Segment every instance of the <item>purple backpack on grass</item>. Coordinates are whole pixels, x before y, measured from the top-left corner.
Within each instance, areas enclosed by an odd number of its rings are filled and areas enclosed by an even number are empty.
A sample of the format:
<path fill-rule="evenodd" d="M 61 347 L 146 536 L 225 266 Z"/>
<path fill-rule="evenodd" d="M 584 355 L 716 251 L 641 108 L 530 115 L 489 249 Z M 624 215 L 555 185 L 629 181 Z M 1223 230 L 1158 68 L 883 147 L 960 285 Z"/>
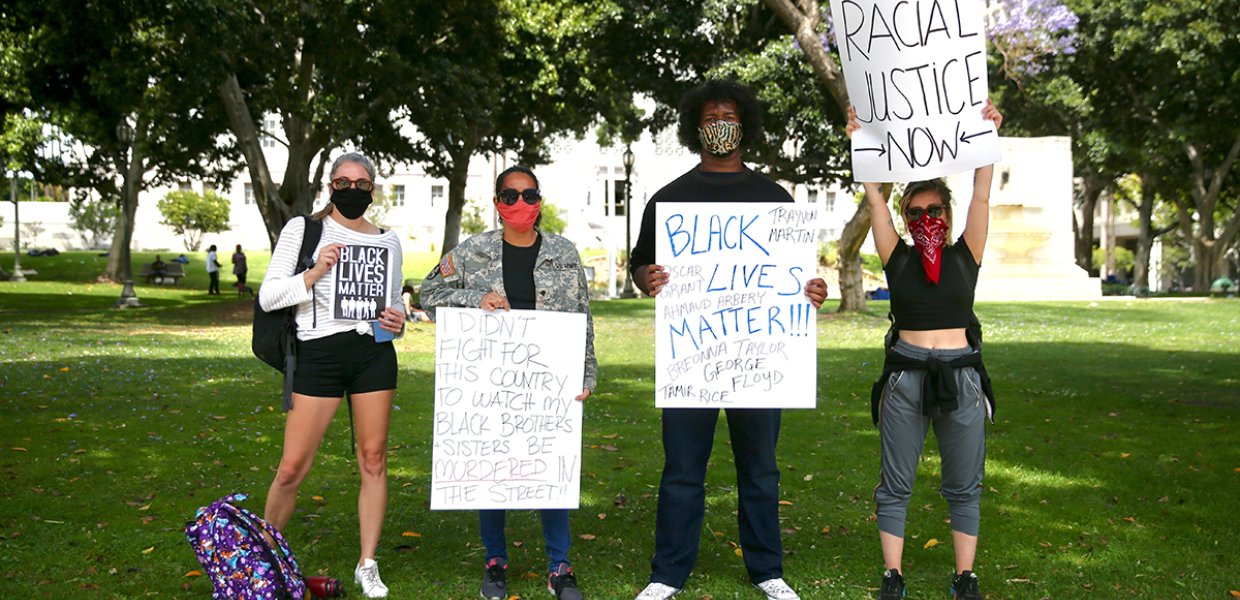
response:
<path fill-rule="evenodd" d="M 250 511 L 235 505 L 247 498 L 247 494 L 234 494 L 220 499 L 198 510 L 195 519 L 186 524 L 186 537 L 214 587 L 213 599 L 266 600 L 303 600 L 306 596 L 306 586 L 296 560 L 283 537 L 273 526 Z M 277 548 L 270 547 L 263 535 L 263 531 L 276 541 Z"/>

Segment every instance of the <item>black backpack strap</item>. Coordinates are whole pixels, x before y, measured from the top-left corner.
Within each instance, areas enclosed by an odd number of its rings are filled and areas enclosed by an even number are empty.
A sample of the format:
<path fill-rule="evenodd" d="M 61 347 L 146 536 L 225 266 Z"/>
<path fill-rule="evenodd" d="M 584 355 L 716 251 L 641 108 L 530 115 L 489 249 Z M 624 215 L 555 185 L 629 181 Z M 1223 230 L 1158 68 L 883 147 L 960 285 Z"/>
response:
<path fill-rule="evenodd" d="M 303 236 L 300 247 L 297 262 L 294 268 L 294 275 L 301 273 L 313 266 L 312 256 L 321 238 L 323 227 L 323 223 L 308 216 L 303 216 L 304 221 Z M 292 399 L 293 385 L 296 368 L 296 333 L 287 339 L 287 345 L 284 350 L 285 362 L 283 386 L 283 408 L 285 412 L 292 409 Z M 294 322 L 292 328 L 295 333 L 295 325 L 296 314 L 295 310 L 290 310 L 286 318 Z"/>
<path fill-rule="evenodd" d="M 889 265 L 888 288 L 890 289 L 893 281 L 897 280 L 899 276 L 908 263 L 910 256 L 908 250 L 895 257 L 895 263 Z M 898 337 L 898 329 L 893 312 L 889 311 L 887 316 L 890 323 L 889 329 L 885 337 L 884 347 L 889 349 L 894 346 L 895 341 Z"/>
<path fill-rule="evenodd" d="M 302 272 L 313 266 L 312 256 L 321 238 L 323 229 L 323 225 L 321 221 L 312 219 L 308 216 L 303 216 L 304 222 L 304 226 L 303 239 L 300 248 L 298 262 L 294 271 L 294 275 Z"/>

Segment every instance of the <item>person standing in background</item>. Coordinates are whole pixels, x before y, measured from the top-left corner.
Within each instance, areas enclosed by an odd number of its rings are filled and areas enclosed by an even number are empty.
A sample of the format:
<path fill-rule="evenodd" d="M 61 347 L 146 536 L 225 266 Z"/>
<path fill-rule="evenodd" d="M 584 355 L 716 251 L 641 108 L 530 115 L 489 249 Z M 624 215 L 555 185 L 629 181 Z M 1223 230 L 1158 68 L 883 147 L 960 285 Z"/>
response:
<path fill-rule="evenodd" d="M 218 295 L 221 293 L 219 287 L 219 274 L 220 266 L 218 262 L 217 247 L 213 244 L 208 248 L 206 260 L 206 270 L 210 279 L 208 295 Z"/>
<path fill-rule="evenodd" d="M 235 286 L 239 289 L 246 285 L 246 277 L 248 270 L 246 256 L 243 252 L 240 244 L 237 244 L 235 252 L 232 257 L 233 273 L 237 279 Z"/>

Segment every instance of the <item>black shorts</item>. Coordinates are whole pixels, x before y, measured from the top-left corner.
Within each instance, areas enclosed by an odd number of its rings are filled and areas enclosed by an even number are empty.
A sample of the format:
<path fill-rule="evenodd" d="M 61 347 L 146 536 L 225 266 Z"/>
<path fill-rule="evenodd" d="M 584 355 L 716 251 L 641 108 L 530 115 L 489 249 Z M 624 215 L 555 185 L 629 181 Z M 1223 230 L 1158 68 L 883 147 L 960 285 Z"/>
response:
<path fill-rule="evenodd" d="M 343 397 L 344 393 L 355 394 L 395 389 L 397 382 L 397 361 L 393 342 L 376 343 L 372 335 L 360 335 L 351 330 L 314 340 L 298 342 L 297 368 L 294 376 L 293 391 L 298 394 L 319 397 Z"/>

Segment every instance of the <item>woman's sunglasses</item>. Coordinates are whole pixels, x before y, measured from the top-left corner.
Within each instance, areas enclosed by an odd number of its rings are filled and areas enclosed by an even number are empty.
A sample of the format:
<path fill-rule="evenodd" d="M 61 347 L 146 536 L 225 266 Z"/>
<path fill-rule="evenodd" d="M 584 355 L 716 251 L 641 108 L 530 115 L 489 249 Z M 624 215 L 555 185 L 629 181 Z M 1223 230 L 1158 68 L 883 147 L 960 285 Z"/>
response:
<path fill-rule="evenodd" d="M 358 189 L 365 192 L 371 192 L 374 188 L 374 184 L 371 180 L 363 179 L 352 180 L 346 177 L 339 177 L 331 180 L 331 187 L 336 190 L 342 190 L 349 189 L 353 184 Z"/>
<path fill-rule="evenodd" d="M 932 218 L 938 218 L 942 216 L 945 211 L 944 205 L 940 204 L 936 204 L 925 208 L 917 207 L 908 209 L 905 214 L 910 221 L 915 221 L 920 219 L 924 214 L 928 214 Z"/>
<path fill-rule="evenodd" d="M 515 204 L 519 198 L 523 199 L 528 205 L 536 205 L 541 199 L 540 191 L 535 188 L 531 188 L 520 191 L 510 188 L 499 190 L 496 196 L 499 201 L 506 205 L 511 206 Z"/>

